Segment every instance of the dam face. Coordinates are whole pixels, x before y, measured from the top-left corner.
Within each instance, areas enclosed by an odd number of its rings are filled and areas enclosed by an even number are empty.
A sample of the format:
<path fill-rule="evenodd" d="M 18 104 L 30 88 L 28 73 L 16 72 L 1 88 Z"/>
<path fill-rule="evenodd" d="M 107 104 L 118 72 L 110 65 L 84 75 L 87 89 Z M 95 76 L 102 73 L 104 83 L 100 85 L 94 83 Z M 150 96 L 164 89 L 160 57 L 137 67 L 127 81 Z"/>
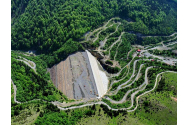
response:
<path fill-rule="evenodd" d="M 50 69 L 50 76 L 53 83 L 56 87 L 59 90 L 69 98 L 72 99 L 80 99 L 85 98 L 89 99 L 94 98 L 100 98 L 107 92 L 108 82 L 109 82 L 107 77 L 105 73 L 101 69 L 100 71 L 99 65 L 100 65 L 96 58 L 88 51 L 87 50 L 84 52 L 78 52 L 75 54 L 71 55 L 65 60 L 54 66 Z"/>
<path fill-rule="evenodd" d="M 99 69 L 98 63 L 95 57 L 91 55 L 91 54 L 90 52 L 86 50 L 86 52 L 88 56 L 92 71 L 96 86 L 97 86 L 98 94 L 98 98 L 102 97 L 106 92 L 107 91 L 106 84 L 108 84 L 108 80 L 104 72 Z"/>

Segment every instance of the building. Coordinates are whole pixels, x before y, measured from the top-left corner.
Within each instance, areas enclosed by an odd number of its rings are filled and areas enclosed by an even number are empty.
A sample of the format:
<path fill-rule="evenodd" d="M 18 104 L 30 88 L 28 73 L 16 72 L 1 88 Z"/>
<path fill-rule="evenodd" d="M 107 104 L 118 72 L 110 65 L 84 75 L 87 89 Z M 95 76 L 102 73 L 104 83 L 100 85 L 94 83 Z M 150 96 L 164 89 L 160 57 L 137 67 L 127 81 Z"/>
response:
<path fill-rule="evenodd" d="M 139 50 L 138 48 L 137 52 L 141 52 L 140 48 Z"/>

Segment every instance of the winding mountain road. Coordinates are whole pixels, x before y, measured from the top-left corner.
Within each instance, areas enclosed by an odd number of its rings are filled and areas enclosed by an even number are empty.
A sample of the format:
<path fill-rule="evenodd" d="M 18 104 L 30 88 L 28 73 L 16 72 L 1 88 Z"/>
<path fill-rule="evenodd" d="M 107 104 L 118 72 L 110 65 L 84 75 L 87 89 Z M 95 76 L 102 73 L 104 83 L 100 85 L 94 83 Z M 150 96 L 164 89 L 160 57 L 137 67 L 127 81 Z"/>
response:
<path fill-rule="evenodd" d="M 115 101 L 108 97 L 106 99 L 110 101 L 111 103 L 118 104 L 125 102 L 128 95 L 131 93 L 131 105 L 127 108 L 115 109 L 110 107 L 109 105 L 102 101 L 94 102 L 88 102 L 88 100 L 83 100 L 72 103 L 66 103 L 68 104 L 61 103 L 57 101 L 53 102 L 49 102 L 52 104 L 56 106 L 61 110 L 66 110 L 80 108 L 87 106 L 91 106 L 95 104 L 102 104 L 107 106 L 108 108 L 109 109 L 115 111 L 123 110 L 127 110 L 127 112 L 132 112 L 136 110 L 138 106 L 138 98 L 152 91 L 156 88 L 158 82 L 157 80 L 159 76 L 163 73 L 168 72 L 172 72 L 174 71 L 167 71 L 157 74 L 154 87 L 150 90 L 143 93 L 136 97 L 136 107 L 132 110 L 128 110 L 134 107 L 134 100 L 137 93 L 144 90 L 148 84 L 148 76 L 147 78 L 148 71 L 154 66 L 149 66 L 151 67 L 147 67 L 145 71 L 145 75 L 144 82 L 139 86 L 135 88 L 128 90 L 120 101 Z M 120 85 L 119 85 L 115 91 L 112 91 L 113 94 L 107 94 L 109 95 L 113 95 L 117 94 L 119 90 L 124 88 L 129 87 L 138 79 L 141 70 L 144 65 L 145 64 L 141 64 L 138 71 L 137 76 L 135 77 L 135 72 L 136 64 L 139 60 L 135 60 L 133 63 L 133 69 L 131 77 L 127 81 Z M 100 33 L 106 29 L 112 26 L 113 26 L 113 24 L 107 27 L 108 23 L 115 18 L 111 18 L 110 20 L 101 27 L 86 35 L 86 41 L 90 41 L 89 40 L 92 34 L 98 31 L 99 31 L 96 38 L 94 38 L 93 43 L 98 39 Z M 118 46 L 116 49 L 116 53 L 114 57 L 114 61 L 117 54 L 118 48 L 120 45 L 122 41 L 121 39 L 122 35 L 126 32 L 122 32 L 120 36 L 118 38 L 108 49 L 109 49 L 109 54 L 107 55 L 110 59 L 110 52 L 113 46 L 119 42 Z M 16 60 L 22 61 L 28 65 L 30 67 L 36 72 L 36 64 L 33 62 L 24 58 L 23 59 L 18 59 Z M 136 56 L 136 54 L 133 54 L 133 56 L 132 60 L 117 73 L 113 74 L 109 74 L 111 78 L 115 76 L 119 76 L 123 69 L 129 66 Z M 19 104 L 22 103 L 18 101 L 16 99 L 16 93 L 17 89 L 16 86 L 12 80 L 11 78 L 11 83 L 13 84 L 14 92 L 14 101 Z M 105 38 L 103 45 L 104 47 L 109 36 L 116 32 L 117 32 L 118 28 L 121 23 L 118 23 L 118 25 L 113 33 L 111 33 L 106 37 Z M 123 78 L 119 80 L 115 80 L 111 82 L 110 87 L 115 83 L 120 81 L 124 79 L 129 73 L 129 68 L 127 74 L 127 75 L 123 77 Z M 66 108 L 62 108 L 74 104 L 78 104 L 80 103 L 85 103 L 82 105 L 78 106 L 74 106 Z M 98 50 L 96 50 L 100 53 L 104 52 L 106 50 L 103 50 L 99 49 L 103 46 L 99 46 Z M 154 48 L 143 50 L 142 49 L 141 54 L 144 52 L 148 52 L 148 50 L 151 50 L 157 47 L 154 47 Z M 39 99 L 35 99 L 30 101 L 39 100 L 47 102 L 44 100 Z M 176 32 L 171 35 L 165 37 L 169 37 L 174 35 L 177 34 Z M 176 43 L 165 45 L 162 43 L 165 47 L 166 46 L 172 45 Z M 132 50 L 132 49 L 128 52 L 127 57 Z M 155 36 L 144 36 L 147 37 L 157 37 Z M 158 57 L 159 56 L 151 55 L 154 57 Z M 131 81 L 133 78 L 134 77 L 136 78 L 133 79 L 135 80 Z M 23 103 L 27 103 L 28 102 L 21 102 Z M 130 81 L 132 83 L 128 84 Z M 96 101 L 96 99 L 92 99 L 95 101 Z M 164 56 L 162 59 L 164 60 Z M 148 60 L 150 59 L 146 59 L 144 60 Z M 173 72 L 175 73 L 177 73 L 177 72 Z M 32 62 L 32 66 L 31 64 Z"/>
<path fill-rule="evenodd" d="M 120 43 L 119 41 L 118 47 L 117 45 L 116 52 L 114 58 L 114 60 L 116 60 L 117 52 L 118 54 L 118 49 L 122 42 L 122 39 Z"/>
<path fill-rule="evenodd" d="M 96 102 L 91 103 L 78 106 L 74 106 L 67 108 L 63 108 L 59 106 L 58 107 L 58 103 L 62 104 L 60 102 L 56 103 L 58 102 L 49 102 L 56 106 L 61 110 L 65 110 L 72 109 L 81 108 L 87 106 L 91 106 L 95 104 L 103 104 L 107 106 L 108 108 L 109 109 L 114 111 L 125 110 L 126 110 L 128 111 L 126 112 L 131 112 L 135 111 L 138 105 L 138 98 L 143 95 L 148 93 L 154 90 L 157 84 L 157 79 L 160 74 L 164 73 L 166 72 L 162 72 L 162 73 L 157 74 L 156 78 L 156 82 L 155 83 L 154 88 L 146 92 L 145 92 L 137 97 L 136 100 L 137 98 L 137 104 L 135 108 L 133 109 L 135 110 L 127 110 L 128 109 L 132 108 L 134 101 L 134 97 L 138 92 L 138 91 L 134 92 L 131 96 L 131 106 L 127 108 L 115 109 L 110 107 L 109 105 L 102 101 Z M 148 70 L 153 67 L 147 67 L 147 71 L 145 73 L 145 81 L 142 85 L 141 84 L 139 88 L 143 87 L 141 90 L 138 90 L 141 91 L 145 89 L 146 88 L 142 86 L 145 84 L 144 83 L 148 84 L 148 82 L 147 75 L 146 75 Z M 12 83 L 14 87 L 14 100 L 15 102 L 20 104 L 22 102 L 18 102 L 16 99 L 16 91 L 17 89 L 12 80 L 11 78 Z M 168 72 L 172 72 L 176 73 L 177 72 L 171 71 L 165 71 Z M 42 99 L 35 99 L 33 100 L 30 101 L 39 100 L 40 100 Z M 129 90 L 129 92 L 133 91 L 134 90 Z M 41 100 L 43 101 L 45 101 L 45 100 Z M 28 102 L 23 102 L 26 103 Z"/>
<path fill-rule="evenodd" d="M 142 38 L 149 37 L 170 37 L 175 35 L 176 34 L 178 33 L 176 32 L 174 32 L 174 33 L 168 36 L 142 36 Z"/>
<path fill-rule="evenodd" d="M 140 87 L 134 88 L 132 89 L 127 91 L 124 96 L 120 101 L 115 101 L 108 97 L 106 99 L 110 101 L 112 103 L 119 104 L 125 102 L 128 94 L 134 90 L 139 89 L 137 88 L 141 88 L 145 83 L 147 85 L 148 84 L 148 80 L 147 75 L 149 69 L 154 68 L 152 67 L 147 67 L 146 71 L 145 72 L 145 82 L 139 86 Z M 139 69 L 139 71 L 136 78 L 131 82 L 131 84 L 126 85 L 126 86 L 121 88 L 121 89 L 126 88 L 131 86 L 137 79 L 139 75 L 141 69 L 144 64 L 142 64 Z M 131 101 L 134 97 L 134 94 L 135 93 L 131 94 Z M 117 91 L 115 94 L 112 95 L 116 95 L 117 93 L 120 89 L 118 90 Z M 138 90 L 137 92 L 139 92 Z"/>
<path fill-rule="evenodd" d="M 120 89 L 124 88 L 126 88 L 121 86 L 124 86 L 132 80 L 132 79 L 135 75 L 135 71 L 136 63 L 140 60 L 135 60 L 134 63 L 133 68 L 133 72 L 130 78 L 129 79 L 129 80 L 122 84 L 118 86 L 116 90 L 115 91 L 111 91 L 111 93 L 107 95 L 116 95 Z M 141 65 L 138 72 L 137 76 L 133 82 L 137 79 L 141 69 L 143 65 L 141 63 Z M 114 94 L 112 94 L 112 93 L 113 93 Z"/>
<path fill-rule="evenodd" d="M 21 58 L 23 58 L 23 60 L 22 59 L 17 59 L 18 61 L 21 61 L 28 65 L 31 68 L 35 71 L 35 73 L 38 73 L 36 72 L 36 64 L 33 61 L 27 60 L 27 59 L 22 57 Z M 32 65 L 30 63 L 32 63 Z M 29 62 L 31 62 L 29 63 Z M 20 56 L 19 56 L 20 57 Z M 33 66 L 32 66 L 33 65 Z"/>
<path fill-rule="evenodd" d="M 105 46 L 106 42 L 108 39 L 108 37 L 112 35 L 116 32 L 117 32 L 118 28 L 119 27 L 121 23 L 118 23 L 118 26 L 117 26 L 115 31 L 112 33 L 111 33 L 106 37 L 105 38 L 103 42 L 103 46 L 98 46 L 101 47 Z"/>
<path fill-rule="evenodd" d="M 14 94 L 14 102 L 15 102 L 19 104 L 22 102 L 17 101 L 16 98 L 16 93 L 17 89 L 16 86 L 12 80 L 11 78 L 11 83 L 13 84 Z"/>
<path fill-rule="evenodd" d="M 129 110 L 126 112 L 132 112 L 136 110 L 138 106 L 138 99 L 142 96 L 152 91 L 156 88 L 158 82 L 157 79 L 161 74 L 168 72 L 176 73 L 178 72 L 170 71 L 164 71 L 166 72 L 162 72 L 158 74 L 157 74 L 154 87 L 150 90 L 143 93 L 136 98 L 136 106 L 133 110 Z M 137 94 L 136 92 L 135 96 Z M 159 79 L 159 81 L 160 81 L 160 80 Z"/>

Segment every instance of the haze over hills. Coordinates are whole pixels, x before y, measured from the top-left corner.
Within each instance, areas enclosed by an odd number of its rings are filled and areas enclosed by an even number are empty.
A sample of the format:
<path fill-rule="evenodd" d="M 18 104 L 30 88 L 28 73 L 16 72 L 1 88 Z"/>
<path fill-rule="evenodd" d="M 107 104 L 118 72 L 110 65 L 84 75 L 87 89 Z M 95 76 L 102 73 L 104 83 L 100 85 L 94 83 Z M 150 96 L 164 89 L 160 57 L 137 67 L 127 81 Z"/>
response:
<path fill-rule="evenodd" d="M 172 125 L 177 123 L 177 23 L 177 2 L 173 0 L 18 0 L 11 0 L 11 82 L 11 114 L 12 124 L 34 124 L 38 125 L 45 124 L 98 124 L 167 124 Z"/>

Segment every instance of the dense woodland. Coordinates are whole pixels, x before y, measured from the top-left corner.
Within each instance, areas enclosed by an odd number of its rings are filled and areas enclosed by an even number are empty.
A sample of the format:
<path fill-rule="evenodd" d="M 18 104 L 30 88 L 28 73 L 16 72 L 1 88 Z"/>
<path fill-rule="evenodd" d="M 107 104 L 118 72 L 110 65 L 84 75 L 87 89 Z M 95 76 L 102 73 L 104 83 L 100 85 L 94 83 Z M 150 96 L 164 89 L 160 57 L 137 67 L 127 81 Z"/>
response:
<path fill-rule="evenodd" d="M 40 99 L 48 101 L 53 101 L 58 100 L 62 102 L 68 100 L 66 96 L 61 92 L 57 90 L 50 80 L 48 76 L 46 76 L 46 73 L 42 75 L 38 74 L 35 73 L 33 69 L 32 69 L 23 62 L 18 60 L 12 57 L 15 57 L 14 53 L 12 54 L 11 63 L 11 78 L 15 84 L 17 88 L 17 90 L 16 97 L 18 101 L 23 102 L 29 101 L 35 99 Z"/>
<path fill-rule="evenodd" d="M 11 26 L 12 24 L 11 35 L 11 45 L 13 50 L 37 50 L 38 53 L 42 53 L 47 54 L 46 58 L 51 57 L 47 64 L 51 67 L 50 63 L 55 63 L 59 61 L 56 57 L 63 59 L 69 54 L 78 51 L 81 45 L 78 43 L 80 39 L 85 33 L 94 29 L 112 17 L 119 16 L 125 22 L 123 26 L 125 31 L 130 31 L 139 32 L 143 34 L 154 35 L 169 35 L 176 31 L 177 15 L 177 3 L 172 0 L 119 0 L 117 1 L 105 0 L 42 0 L 11 0 L 11 15 L 12 19 Z M 132 23 L 127 23 L 126 19 L 131 19 Z M 71 49 L 69 51 L 69 45 Z M 63 54 L 63 58 L 61 57 Z"/>
<path fill-rule="evenodd" d="M 12 17 L 15 21 L 12 22 L 12 49 L 37 49 L 39 52 L 48 53 L 55 51 L 59 49 L 69 40 L 74 41 L 79 39 L 85 33 L 95 27 L 96 27 L 104 22 L 106 18 L 112 17 L 118 9 L 114 7 L 110 7 L 115 5 L 115 1 L 111 1 L 105 2 L 105 0 L 99 1 L 88 1 L 82 0 L 84 1 L 76 0 L 72 1 L 68 0 L 38 0 L 40 1 L 33 0 L 27 1 L 23 0 L 20 4 L 28 3 L 22 14 L 21 15 L 21 11 L 19 17 L 14 17 L 14 12 L 17 12 L 16 3 L 20 5 L 19 2 L 13 2 L 12 7 Z"/>

